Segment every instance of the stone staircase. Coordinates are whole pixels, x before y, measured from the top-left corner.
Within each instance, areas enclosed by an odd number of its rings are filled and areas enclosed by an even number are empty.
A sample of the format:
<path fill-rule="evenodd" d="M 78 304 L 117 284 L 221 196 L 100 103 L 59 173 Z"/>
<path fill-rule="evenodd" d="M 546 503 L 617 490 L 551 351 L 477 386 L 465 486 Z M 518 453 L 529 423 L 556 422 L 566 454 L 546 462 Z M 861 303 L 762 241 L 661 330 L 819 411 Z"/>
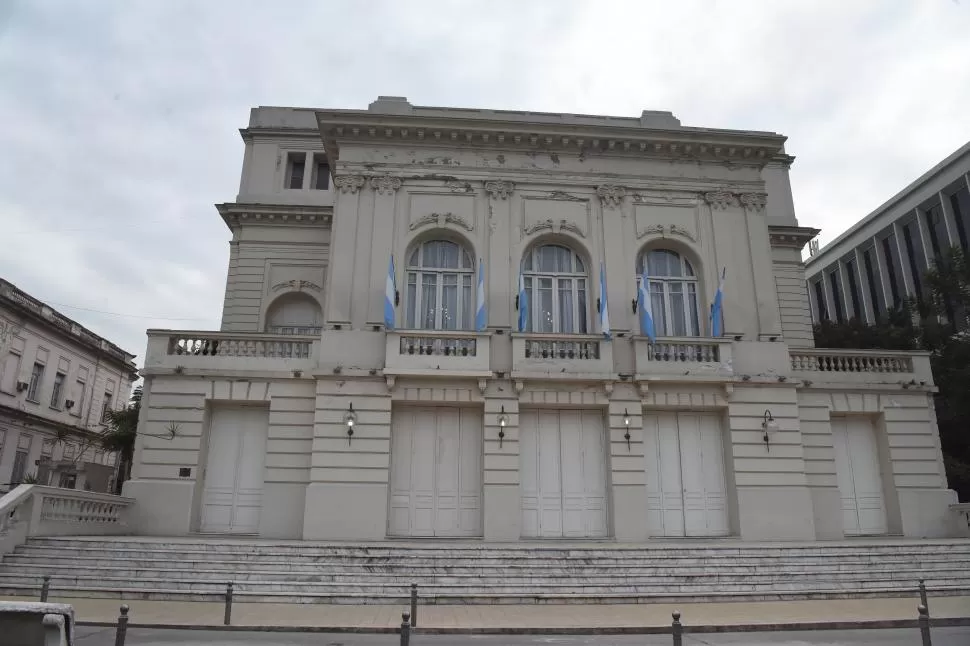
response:
<path fill-rule="evenodd" d="M 808 599 L 915 595 L 919 578 L 924 579 L 931 595 L 970 595 L 970 540 L 878 540 L 806 544 L 750 544 L 733 541 L 667 543 L 645 546 L 628 546 L 606 543 L 557 543 L 502 545 L 452 542 L 345 544 L 212 538 L 35 538 L 0 560 L 0 595 L 37 595 L 44 575 L 51 575 L 51 598 L 82 597 L 222 601 L 227 581 L 233 581 L 236 601 L 365 604 L 407 603 L 410 583 L 419 583 L 420 602 L 444 604 L 638 603 L 671 601 Z"/>

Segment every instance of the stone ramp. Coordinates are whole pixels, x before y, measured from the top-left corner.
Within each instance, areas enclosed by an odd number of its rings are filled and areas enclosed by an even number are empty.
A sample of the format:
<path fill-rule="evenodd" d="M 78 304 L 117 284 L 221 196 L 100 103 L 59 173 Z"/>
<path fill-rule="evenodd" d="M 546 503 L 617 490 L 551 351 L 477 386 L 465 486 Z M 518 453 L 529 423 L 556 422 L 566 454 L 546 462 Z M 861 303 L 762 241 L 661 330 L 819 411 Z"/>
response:
<path fill-rule="evenodd" d="M 911 596 L 922 578 L 933 595 L 970 595 L 970 540 L 879 540 L 802 544 L 752 544 L 733 541 L 671 543 L 629 546 L 606 543 L 572 544 L 399 543 L 347 544 L 212 538 L 64 538 L 32 539 L 0 562 L 0 595 L 37 595 L 44 575 L 51 576 L 52 595 L 73 597 L 213 601 L 222 600 L 228 580 L 234 582 L 234 598 L 241 602 L 360 604 L 407 604 L 411 582 L 418 582 L 421 604 L 475 604 L 648 603 L 744 600 L 754 601 Z"/>

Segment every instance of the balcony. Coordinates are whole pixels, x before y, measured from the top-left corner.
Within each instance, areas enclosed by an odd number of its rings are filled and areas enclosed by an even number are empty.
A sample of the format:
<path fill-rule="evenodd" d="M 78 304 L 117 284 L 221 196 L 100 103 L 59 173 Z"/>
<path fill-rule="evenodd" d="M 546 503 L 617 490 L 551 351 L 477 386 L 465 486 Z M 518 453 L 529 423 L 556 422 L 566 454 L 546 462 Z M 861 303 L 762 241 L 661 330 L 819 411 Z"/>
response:
<path fill-rule="evenodd" d="M 639 381 L 658 380 L 723 381 L 734 376 L 732 344 L 731 340 L 720 338 L 686 337 L 661 337 L 652 342 L 647 337 L 634 337 L 636 374 L 635 378 Z"/>
<path fill-rule="evenodd" d="M 148 330 L 148 346 L 145 364 L 145 374 L 165 374 L 171 372 L 180 373 L 184 371 L 222 373 L 237 371 L 302 371 L 311 372 L 316 368 L 319 352 L 319 336 L 304 336 L 289 334 L 250 333 L 240 332 L 217 332 L 162 330 Z"/>
<path fill-rule="evenodd" d="M 615 379 L 614 371 L 612 343 L 597 335 L 561 335 L 524 333 L 526 334 L 513 334 L 513 361 L 512 378 L 565 379 Z"/>
<path fill-rule="evenodd" d="M 874 350 L 792 349 L 790 353 L 792 377 L 819 385 L 826 383 L 872 385 L 901 385 L 905 388 L 933 385 L 933 381 L 928 353 Z"/>
<path fill-rule="evenodd" d="M 465 331 L 419 330 L 387 331 L 386 338 L 386 352 L 384 374 L 394 376 L 439 376 L 443 374 L 458 377 L 491 377 L 490 362 L 490 337 L 488 333 Z"/>

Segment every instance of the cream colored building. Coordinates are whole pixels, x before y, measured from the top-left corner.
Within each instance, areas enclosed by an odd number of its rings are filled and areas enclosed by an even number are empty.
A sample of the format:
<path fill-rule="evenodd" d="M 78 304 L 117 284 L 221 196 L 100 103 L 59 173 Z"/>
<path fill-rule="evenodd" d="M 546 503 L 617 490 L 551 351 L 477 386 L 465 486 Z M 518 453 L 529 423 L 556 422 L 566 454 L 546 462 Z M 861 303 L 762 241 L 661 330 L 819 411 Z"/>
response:
<path fill-rule="evenodd" d="M 137 376 L 131 355 L 8 282 L 0 278 L 0 491 L 6 492 L 27 479 L 40 484 L 104 492 L 108 491 L 114 479 L 116 455 L 102 451 L 98 439 L 105 428 L 103 421 L 106 410 L 117 410 L 127 405 L 132 382 Z"/>
<path fill-rule="evenodd" d="M 730 536 L 748 540 L 822 540 L 854 535 L 946 536 L 956 531 L 931 401 L 934 388 L 926 355 L 814 349 L 801 249 L 818 233 L 795 218 L 784 137 L 775 133 L 685 127 L 669 112 L 646 111 L 634 118 L 413 106 L 404 98 L 381 97 L 366 110 L 254 109 L 242 135 L 245 147 L 239 195 L 217 209 L 233 234 L 221 331 L 149 330 L 141 433 L 126 495 L 134 497 L 133 522 L 142 534 L 226 533 L 281 538 L 379 540 L 391 537 L 464 537 L 498 541 L 569 538 L 638 542 L 688 536 Z M 641 335 L 638 281 L 646 262 L 656 338 Z M 711 306 L 723 271 L 723 336 L 712 337 Z M 480 270 L 488 325 L 476 331 Z M 603 307 L 609 314 L 610 336 L 604 335 Z M 388 299 L 394 325 L 384 323 Z"/>

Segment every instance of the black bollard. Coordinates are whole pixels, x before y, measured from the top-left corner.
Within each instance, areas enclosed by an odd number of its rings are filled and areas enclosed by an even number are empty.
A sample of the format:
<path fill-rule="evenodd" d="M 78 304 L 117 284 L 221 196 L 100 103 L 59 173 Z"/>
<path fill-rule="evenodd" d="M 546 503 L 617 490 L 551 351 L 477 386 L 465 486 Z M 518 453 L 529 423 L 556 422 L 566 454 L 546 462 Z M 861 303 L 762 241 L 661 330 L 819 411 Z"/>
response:
<path fill-rule="evenodd" d="M 48 600 L 50 588 L 50 582 L 51 578 L 50 575 L 44 575 L 43 580 L 40 596 L 40 602 L 47 602 Z"/>
<path fill-rule="evenodd" d="M 673 646 L 682 646 L 682 641 L 683 627 L 680 621 L 681 613 L 675 610 L 672 614 L 673 621 L 671 626 L 673 642 Z"/>
<path fill-rule="evenodd" d="M 925 605 L 920 605 L 918 608 L 919 617 L 917 618 L 922 640 L 922 646 L 932 646 L 930 631 L 930 622 L 928 610 Z"/>
<path fill-rule="evenodd" d="M 119 615 L 116 631 L 115 646 L 124 646 L 126 638 L 127 628 L 129 619 L 128 617 L 129 607 L 126 603 L 120 606 L 120 617 Z"/>
<path fill-rule="evenodd" d="M 927 608 L 927 614 L 929 611 L 927 593 L 925 583 L 923 579 L 920 579 L 919 584 L 920 603 Z"/>
<path fill-rule="evenodd" d="M 418 587 L 416 583 L 411 583 L 410 614 L 410 623 L 411 627 L 416 627 L 417 609 Z"/>
<path fill-rule="evenodd" d="M 231 618 L 233 595 L 233 582 L 227 582 L 225 597 L 224 625 L 228 626 L 231 622 Z"/>
<path fill-rule="evenodd" d="M 405 611 L 402 615 L 402 622 L 400 630 L 400 646 L 409 646 L 410 634 L 411 626 L 410 621 L 410 614 Z"/>

